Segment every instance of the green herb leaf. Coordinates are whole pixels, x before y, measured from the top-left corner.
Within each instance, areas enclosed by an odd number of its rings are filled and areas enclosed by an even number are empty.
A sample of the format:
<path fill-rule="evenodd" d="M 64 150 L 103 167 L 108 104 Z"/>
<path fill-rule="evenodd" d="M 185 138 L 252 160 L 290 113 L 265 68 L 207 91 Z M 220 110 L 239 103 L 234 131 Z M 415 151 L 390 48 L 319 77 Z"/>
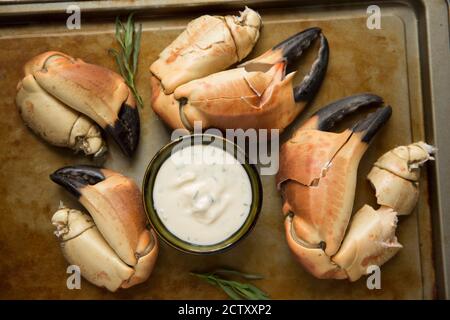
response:
<path fill-rule="evenodd" d="M 218 286 L 220 286 L 220 287 L 231 299 L 236 300 L 242 300 L 242 297 L 237 293 L 233 290 L 233 288 L 228 286 L 224 284 L 219 281 L 217 281 Z"/>
<path fill-rule="evenodd" d="M 258 294 L 253 292 L 247 288 L 242 286 L 236 286 L 235 289 L 243 296 L 247 297 L 249 301 L 250 300 L 260 300 L 258 299 L 259 295 Z"/>
<path fill-rule="evenodd" d="M 120 47 L 120 50 L 110 49 L 108 50 L 109 54 L 113 57 L 121 74 L 136 100 L 137 105 L 142 108 L 143 106 L 143 101 L 137 90 L 135 82 L 138 65 L 138 61 L 142 29 L 142 25 L 141 24 L 136 32 L 136 30 L 133 17 L 134 13 L 131 13 L 128 17 L 126 23 L 122 23 L 119 17 L 116 18 L 115 27 L 115 37 Z"/>
<path fill-rule="evenodd" d="M 251 284 L 247 284 L 247 288 L 248 290 L 256 295 L 255 300 L 268 300 L 269 298 L 269 297 L 266 293 L 255 286 Z"/>
<path fill-rule="evenodd" d="M 126 73 L 125 68 L 121 59 L 120 58 L 119 53 L 114 49 L 109 49 L 109 54 L 113 56 L 119 68 L 119 70 L 121 74 L 125 74 Z"/>
<path fill-rule="evenodd" d="M 118 41 L 121 47 L 124 48 L 124 46 L 123 42 L 121 38 L 122 24 L 118 17 L 116 17 L 116 24 L 115 35 L 116 41 Z"/>
<path fill-rule="evenodd" d="M 140 49 L 140 45 L 142 30 L 142 24 L 139 24 L 139 28 L 137 32 L 135 34 L 134 44 L 133 55 L 133 73 L 136 73 L 137 69 L 138 61 L 138 57 Z"/>
<path fill-rule="evenodd" d="M 213 274 L 232 275 L 238 276 L 243 278 L 245 279 L 254 280 L 258 280 L 263 279 L 263 276 L 254 274 L 248 274 L 242 273 L 238 271 L 229 269 L 215 269 L 217 270 L 213 271 Z"/>
<path fill-rule="evenodd" d="M 191 274 L 199 278 L 204 280 L 210 284 L 217 286 L 223 290 L 231 299 L 236 300 L 246 299 L 249 300 L 268 300 L 269 296 L 264 292 L 255 286 L 251 284 L 238 282 L 238 281 L 231 280 L 220 277 L 219 274 L 237 276 L 247 279 L 256 280 L 264 278 L 259 275 L 248 274 L 239 272 L 239 271 L 228 269 L 218 269 L 210 273 L 197 273 L 191 272 Z"/>

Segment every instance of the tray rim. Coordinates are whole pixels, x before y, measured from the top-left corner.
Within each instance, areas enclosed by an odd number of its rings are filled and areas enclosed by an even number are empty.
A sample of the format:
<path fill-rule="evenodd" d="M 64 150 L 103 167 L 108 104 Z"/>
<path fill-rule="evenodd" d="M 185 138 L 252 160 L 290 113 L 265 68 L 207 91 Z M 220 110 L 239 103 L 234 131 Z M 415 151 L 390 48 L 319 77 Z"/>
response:
<path fill-rule="evenodd" d="M 422 110 L 426 140 L 438 148 L 438 155 L 433 165 L 429 165 L 427 170 L 428 176 L 429 203 L 432 228 L 434 262 L 433 263 L 436 276 L 437 298 L 450 299 L 450 244 L 448 240 L 450 233 L 450 197 L 446 196 L 446 191 L 450 191 L 450 182 L 444 178 L 450 176 L 450 166 L 446 165 L 450 158 L 450 145 L 446 143 L 450 136 L 450 126 L 446 125 L 448 118 L 447 111 L 450 99 L 450 92 L 446 86 L 450 85 L 449 32 L 449 3 L 445 0 L 380 0 L 376 3 L 393 3 L 406 5 L 414 9 L 417 19 L 417 27 L 419 48 L 420 72 L 420 84 L 423 109 L 431 106 L 428 111 Z M 187 11 L 191 12 L 209 10 L 242 8 L 244 4 L 258 9 L 274 7 L 281 8 L 292 6 L 343 6 L 359 4 L 377 4 L 369 0 L 347 0 L 343 1 L 323 0 L 316 1 L 308 0 L 289 1 L 261 0 L 242 1 L 238 0 L 197 0 L 193 1 L 183 0 L 155 0 L 151 2 L 143 0 L 126 1 L 86 0 L 75 2 L 87 16 L 102 14 L 109 16 L 120 11 L 122 13 L 139 10 L 138 15 L 156 15 L 161 16 L 168 15 L 181 11 Z M 67 16 L 66 9 L 68 4 L 75 4 L 73 1 L 37 0 L 7 0 L 0 3 L 0 17 L 2 21 L 0 25 L 7 24 L 11 21 L 17 22 L 17 18 L 24 18 L 50 16 L 56 20 Z M 189 3 L 188 7 L 181 5 Z"/>

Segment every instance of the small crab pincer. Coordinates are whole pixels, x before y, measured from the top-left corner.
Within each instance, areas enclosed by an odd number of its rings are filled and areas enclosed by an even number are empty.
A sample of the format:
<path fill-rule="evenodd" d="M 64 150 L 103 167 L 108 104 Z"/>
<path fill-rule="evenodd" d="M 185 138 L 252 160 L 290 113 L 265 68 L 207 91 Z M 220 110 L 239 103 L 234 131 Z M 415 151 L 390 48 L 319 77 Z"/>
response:
<path fill-rule="evenodd" d="M 195 121 L 201 121 L 203 128 L 213 127 L 221 129 L 236 128 L 246 129 L 250 128 L 259 129 L 284 129 L 295 119 L 305 106 L 314 96 L 321 84 L 327 69 L 329 50 L 327 41 L 320 28 L 310 28 L 294 35 L 272 48 L 262 55 L 239 66 L 237 68 L 216 73 L 203 78 L 191 81 L 177 88 L 174 92 L 174 98 L 179 101 L 181 122 L 188 129 L 192 128 Z M 320 38 L 320 46 L 317 57 L 309 72 L 303 79 L 299 85 L 294 87 L 292 82 L 296 72 L 290 72 L 294 67 L 296 61 L 316 38 Z"/>
<path fill-rule="evenodd" d="M 105 287 L 111 291 L 115 291 L 119 288 L 127 288 L 144 281 L 150 276 L 158 255 L 158 243 L 155 233 L 147 227 L 147 222 L 139 189 L 131 179 L 111 170 L 90 166 L 74 166 L 61 168 L 49 176 L 53 181 L 62 186 L 78 198 L 79 202 L 88 210 L 90 216 L 80 211 L 62 207 L 53 215 L 52 222 L 57 228 L 55 233 L 61 241 L 61 247 L 65 256 L 69 263 L 80 266 L 82 276 L 95 285 Z"/>
<path fill-rule="evenodd" d="M 333 261 L 346 271 L 350 280 L 355 281 L 368 272 L 367 268 L 372 265 L 381 266 L 395 255 L 403 247 L 398 241 L 395 234 L 397 226 L 397 216 L 410 214 L 418 202 L 419 194 L 419 187 L 420 167 L 428 161 L 432 159 L 437 148 L 420 141 L 406 146 L 399 146 L 387 152 L 376 161 L 367 178 L 374 189 L 379 208 L 376 210 L 368 204 L 364 205 L 353 217 L 347 234 L 338 253 L 333 257 Z"/>
<path fill-rule="evenodd" d="M 277 176 L 277 185 L 283 197 L 283 212 L 286 216 L 285 223 L 287 243 L 299 262 L 311 273 L 319 278 L 348 278 L 346 271 L 333 261 L 333 257 L 338 253 L 351 217 L 355 193 L 358 165 L 370 142 L 374 136 L 390 117 L 392 111 L 390 106 L 381 107 L 382 99 L 374 94 L 361 94 L 339 100 L 321 109 L 295 132 L 292 138 L 282 146 L 280 156 L 280 170 Z M 360 108 L 371 105 L 379 107 L 377 110 L 351 127 L 339 133 L 328 132 L 338 120 Z"/>
<path fill-rule="evenodd" d="M 139 139 L 140 124 L 138 112 L 133 95 L 122 77 L 112 71 L 97 65 L 87 63 L 60 52 L 49 51 L 39 55 L 30 60 L 24 67 L 25 76 L 18 86 L 17 104 L 24 120 L 31 128 L 49 142 L 53 144 L 82 150 L 87 154 L 98 154 L 100 150 L 104 149 L 98 129 L 90 120 L 95 122 L 112 136 L 126 155 L 131 156 L 137 147 Z"/>

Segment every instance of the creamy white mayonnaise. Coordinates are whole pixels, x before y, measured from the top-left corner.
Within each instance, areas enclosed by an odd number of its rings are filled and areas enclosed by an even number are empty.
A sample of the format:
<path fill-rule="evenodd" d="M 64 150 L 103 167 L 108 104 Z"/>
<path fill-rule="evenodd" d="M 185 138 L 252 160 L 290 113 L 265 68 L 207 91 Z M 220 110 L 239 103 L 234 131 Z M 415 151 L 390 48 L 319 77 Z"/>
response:
<path fill-rule="evenodd" d="M 236 158 L 221 148 L 209 145 L 198 144 L 175 151 L 162 165 L 157 174 L 153 191 L 153 200 L 156 212 L 167 229 L 173 234 L 182 240 L 197 245 L 212 245 L 227 239 L 243 225 L 249 214 L 252 198 L 252 191 L 248 174 Z"/>

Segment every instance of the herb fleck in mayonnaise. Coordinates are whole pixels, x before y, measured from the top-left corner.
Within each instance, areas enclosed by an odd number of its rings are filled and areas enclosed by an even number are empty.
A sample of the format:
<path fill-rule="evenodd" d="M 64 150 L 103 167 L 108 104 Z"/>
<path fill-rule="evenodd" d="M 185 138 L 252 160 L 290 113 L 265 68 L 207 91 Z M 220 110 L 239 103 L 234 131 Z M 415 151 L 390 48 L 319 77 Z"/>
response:
<path fill-rule="evenodd" d="M 241 164 L 229 153 L 215 146 L 199 144 L 183 148 L 174 152 L 162 165 L 157 174 L 153 191 L 153 199 L 156 212 L 167 229 L 180 239 L 193 244 L 202 245 L 212 245 L 220 242 L 228 238 L 242 226 L 248 217 L 252 200 L 252 191 L 250 181 L 247 173 Z"/>

